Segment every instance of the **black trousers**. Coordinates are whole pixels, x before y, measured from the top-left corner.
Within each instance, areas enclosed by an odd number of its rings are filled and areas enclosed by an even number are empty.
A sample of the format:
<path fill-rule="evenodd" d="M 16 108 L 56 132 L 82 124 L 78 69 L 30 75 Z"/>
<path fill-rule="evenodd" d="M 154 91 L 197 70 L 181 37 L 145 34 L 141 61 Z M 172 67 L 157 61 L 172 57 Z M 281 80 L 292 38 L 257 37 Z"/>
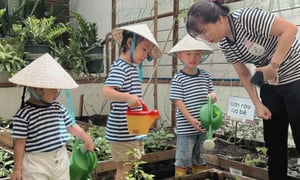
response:
<path fill-rule="evenodd" d="M 292 133 L 297 150 L 300 155 L 300 80 L 285 85 L 275 86 L 266 84 L 261 87 L 260 92 L 260 96 L 264 105 L 268 107 L 272 114 L 272 119 L 263 121 L 264 129 L 264 138 L 265 144 L 268 149 L 268 172 L 270 180 L 281 180 L 287 179 L 288 154 L 287 150 L 288 128 L 289 124 L 291 127 Z"/>

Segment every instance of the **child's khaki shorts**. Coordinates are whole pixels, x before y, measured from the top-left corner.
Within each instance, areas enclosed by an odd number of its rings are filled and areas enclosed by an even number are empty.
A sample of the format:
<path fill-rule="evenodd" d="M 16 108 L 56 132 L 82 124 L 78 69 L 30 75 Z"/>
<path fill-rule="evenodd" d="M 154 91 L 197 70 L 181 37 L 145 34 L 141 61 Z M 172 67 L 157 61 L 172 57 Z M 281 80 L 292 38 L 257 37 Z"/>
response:
<path fill-rule="evenodd" d="M 134 156 L 130 155 L 127 155 L 126 153 L 131 151 L 133 152 L 136 148 L 139 156 L 139 159 L 144 153 L 144 142 L 142 141 L 127 141 L 125 142 L 111 142 L 109 143 L 111 151 L 112 156 L 112 160 L 120 162 L 124 162 L 129 161 L 134 159 Z"/>

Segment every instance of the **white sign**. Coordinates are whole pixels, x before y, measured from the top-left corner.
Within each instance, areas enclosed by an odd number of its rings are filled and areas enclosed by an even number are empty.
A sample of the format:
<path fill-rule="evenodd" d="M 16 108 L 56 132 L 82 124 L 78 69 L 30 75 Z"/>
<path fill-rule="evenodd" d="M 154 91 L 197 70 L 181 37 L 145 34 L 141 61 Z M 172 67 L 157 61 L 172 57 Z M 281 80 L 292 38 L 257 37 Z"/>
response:
<path fill-rule="evenodd" d="M 252 99 L 246 98 L 233 96 L 229 96 L 228 109 L 227 115 L 230 116 L 231 119 L 234 119 L 242 121 L 248 123 L 253 123 L 254 119 L 255 109 L 255 107 L 251 100 Z"/>

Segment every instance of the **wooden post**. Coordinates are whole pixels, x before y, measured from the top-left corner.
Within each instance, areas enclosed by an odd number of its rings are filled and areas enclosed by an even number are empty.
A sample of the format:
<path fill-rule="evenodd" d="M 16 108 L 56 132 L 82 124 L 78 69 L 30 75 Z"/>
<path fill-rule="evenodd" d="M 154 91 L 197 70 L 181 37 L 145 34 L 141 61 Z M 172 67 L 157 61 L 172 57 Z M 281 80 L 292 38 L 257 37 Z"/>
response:
<path fill-rule="evenodd" d="M 178 30 L 179 26 L 178 17 L 177 19 L 179 12 L 179 1 L 177 0 L 173 0 L 173 13 L 174 11 L 173 18 L 174 23 L 173 34 L 173 47 L 178 41 Z M 171 123 L 172 127 L 175 127 L 176 125 L 176 107 L 174 103 L 175 102 L 172 102 L 171 111 Z M 172 57 L 172 77 L 177 73 L 178 65 L 177 59 L 176 57 Z"/>

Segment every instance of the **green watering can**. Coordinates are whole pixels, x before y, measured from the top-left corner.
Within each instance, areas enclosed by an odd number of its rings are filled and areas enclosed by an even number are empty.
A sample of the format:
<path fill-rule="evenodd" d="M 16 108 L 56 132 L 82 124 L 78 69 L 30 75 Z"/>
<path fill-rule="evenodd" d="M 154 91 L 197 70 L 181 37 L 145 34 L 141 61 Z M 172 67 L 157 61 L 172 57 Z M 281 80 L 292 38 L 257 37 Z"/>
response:
<path fill-rule="evenodd" d="M 207 140 L 204 141 L 203 145 L 206 150 L 212 150 L 215 146 L 215 144 L 213 140 L 212 141 L 213 130 L 216 130 L 221 127 L 223 119 L 222 111 L 220 107 L 212 103 L 212 99 L 210 95 L 208 98 L 208 103 L 202 106 L 200 110 L 200 116 L 201 124 L 207 131 L 208 129 L 208 136 Z"/>
<path fill-rule="evenodd" d="M 70 160 L 70 179 L 73 180 L 92 180 L 92 176 L 91 175 L 92 173 L 96 168 L 98 164 L 98 160 L 95 152 L 87 151 L 86 153 L 84 150 L 84 144 L 79 144 L 80 142 L 80 140 L 76 140 L 72 149 L 72 153 L 69 162 Z"/>

